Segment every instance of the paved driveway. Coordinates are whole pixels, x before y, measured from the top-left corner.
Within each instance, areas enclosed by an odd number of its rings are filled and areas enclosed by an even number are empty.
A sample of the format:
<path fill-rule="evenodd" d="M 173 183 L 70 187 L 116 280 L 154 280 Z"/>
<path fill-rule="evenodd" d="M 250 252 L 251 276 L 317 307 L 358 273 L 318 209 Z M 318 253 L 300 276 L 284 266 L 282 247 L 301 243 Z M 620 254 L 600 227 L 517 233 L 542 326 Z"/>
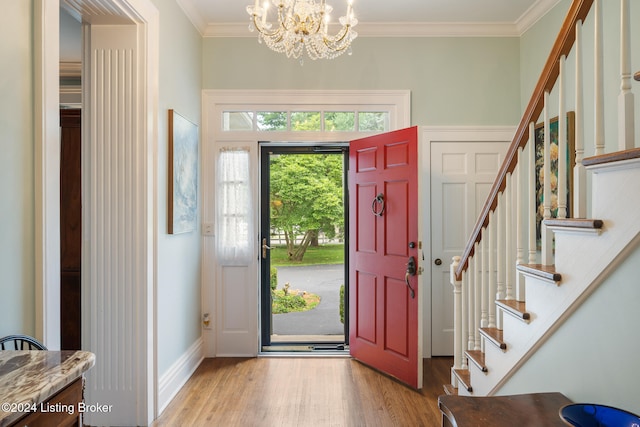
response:
<path fill-rule="evenodd" d="M 319 295 L 321 299 L 320 303 L 313 309 L 308 311 L 273 315 L 273 333 L 279 335 L 323 335 L 344 334 L 344 327 L 339 318 L 339 290 L 341 285 L 345 283 L 344 274 L 345 276 L 344 265 L 326 265 L 283 267 L 278 267 L 278 289 L 282 289 L 287 281 L 290 285 L 290 289 L 305 291 Z"/>

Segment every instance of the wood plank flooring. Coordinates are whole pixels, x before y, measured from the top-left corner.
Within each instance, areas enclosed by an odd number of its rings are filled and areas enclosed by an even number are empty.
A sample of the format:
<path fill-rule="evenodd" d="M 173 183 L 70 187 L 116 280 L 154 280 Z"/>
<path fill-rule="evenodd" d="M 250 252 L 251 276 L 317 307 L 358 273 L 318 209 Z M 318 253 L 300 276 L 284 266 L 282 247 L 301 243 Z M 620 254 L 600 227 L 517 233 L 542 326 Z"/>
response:
<path fill-rule="evenodd" d="M 152 426 L 315 426 L 440 426 L 441 416 L 437 406 L 437 397 L 443 393 L 443 384 L 450 384 L 450 368 L 453 362 L 451 357 L 440 357 L 424 360 L 424 389 L 416 391 L 354 360 L 347 358 L 288 358 L 266 357 L 262 358 L 225 358 L 205 359 L 187 383 Z"/>

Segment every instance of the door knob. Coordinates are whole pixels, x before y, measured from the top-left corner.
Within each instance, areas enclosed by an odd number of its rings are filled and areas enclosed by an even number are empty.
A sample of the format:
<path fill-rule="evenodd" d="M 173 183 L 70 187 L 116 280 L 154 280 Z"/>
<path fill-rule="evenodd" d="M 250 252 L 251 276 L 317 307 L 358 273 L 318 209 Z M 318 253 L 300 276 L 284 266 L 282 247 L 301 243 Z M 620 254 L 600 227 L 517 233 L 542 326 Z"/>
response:
<path fill-rule="evenodd" d="M 434 265 L 440 266 L 442 264 L 442 260 L 440 258 L 436 258 L 438 259 L 435 259 L 434 263 L 436 264 Z"/>
<path fill-rule="evenodd" d="M 267 250 L 271 250 L 273 248 L 269 246 L 268 247 L 266 238 L 263 238 L 262 243 L 262 258 L 265 259 L 267 258 Z"/>

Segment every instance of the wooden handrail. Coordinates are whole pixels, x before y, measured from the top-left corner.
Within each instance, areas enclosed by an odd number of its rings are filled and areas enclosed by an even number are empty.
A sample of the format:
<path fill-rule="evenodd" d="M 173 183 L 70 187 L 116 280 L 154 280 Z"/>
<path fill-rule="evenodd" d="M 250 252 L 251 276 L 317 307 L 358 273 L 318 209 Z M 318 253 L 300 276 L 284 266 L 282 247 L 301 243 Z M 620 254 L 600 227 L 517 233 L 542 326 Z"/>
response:
<path fill-rule="evenodd" d="M 562 56 L 567 56 L 572 48 L 575 41 L 575 29 L 578 22 L 583 22 L 591 9 L 594 0 L 574 0 L 568 12 L 536 86 L 511 143 L 508 149 L 503 163 L 493 184 L 483 208 L 465 248 L 459 265 L 456 271 L 457 280 L 461 280 L 462 272 L 468 268 L 469 257 L 473 256 L 475 243 L 479 242 L 482 236 L 482 228 L 487 226 L 489 219 L 489 213 L 495 210 L 499 193 L 505 190 L 507 174 L 512 172 L 516 167 L 518 150 L 526 145 L 529 136 L 528 131 L 530 123 L 538 119 L 544 107 L 544 94 L 551 91 L 557 80 L 559 73 L 559 61 Z"/>

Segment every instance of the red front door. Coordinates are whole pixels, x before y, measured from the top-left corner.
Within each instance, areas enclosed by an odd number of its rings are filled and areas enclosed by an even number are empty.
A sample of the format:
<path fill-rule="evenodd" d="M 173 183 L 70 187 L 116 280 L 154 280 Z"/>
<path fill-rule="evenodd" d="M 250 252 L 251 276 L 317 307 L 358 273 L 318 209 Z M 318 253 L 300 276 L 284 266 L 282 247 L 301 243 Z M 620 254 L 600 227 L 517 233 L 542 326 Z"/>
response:
<path fill-rule="evenodd" d="M 412 257 L 414 270 L 417 274 L 419 257 L 418 224 L 418 147 L 417 128 L 413 127 L 350 142 L 349 152 L 350 246 L 349 297 L 350 333 L 350 353 L 354 358 L 415 388 L 422 388 L 421 303 L 422 293 L 418 286 L 418 275 L 407 274 L 409 261 Z"/>

